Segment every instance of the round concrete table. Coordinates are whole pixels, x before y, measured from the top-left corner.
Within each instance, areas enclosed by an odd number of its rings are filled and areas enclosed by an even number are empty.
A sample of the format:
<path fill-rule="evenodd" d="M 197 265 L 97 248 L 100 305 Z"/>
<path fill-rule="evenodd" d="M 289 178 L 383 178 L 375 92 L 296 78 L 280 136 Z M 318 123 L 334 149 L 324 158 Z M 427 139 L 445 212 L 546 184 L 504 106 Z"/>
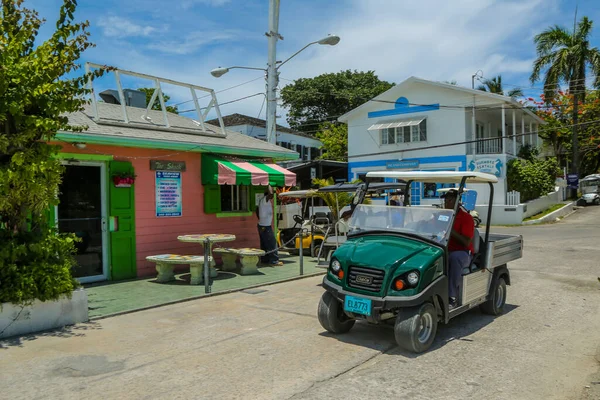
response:
<path fill-rule="evenodd" d="M 192 234 L 190 235 L 177 236 L 179 241 L 189 243 L 202 243 L 204 248 L 204 255 L 209 257 L 204 257 L 204 275 L 205 293 L 211 293 L 211 288 L 209 276 L 209 260 L 212 256 L 212 244 L 215 243 L 236 241 L 236 236 L 231 234 Z"/>

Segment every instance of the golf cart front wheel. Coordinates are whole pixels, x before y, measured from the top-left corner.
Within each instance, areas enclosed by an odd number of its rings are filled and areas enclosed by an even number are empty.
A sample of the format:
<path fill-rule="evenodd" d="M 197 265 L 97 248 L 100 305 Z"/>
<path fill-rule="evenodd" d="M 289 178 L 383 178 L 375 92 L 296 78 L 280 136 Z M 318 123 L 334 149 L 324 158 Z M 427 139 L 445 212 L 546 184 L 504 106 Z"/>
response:
<path fill-rule="evenodd" d="M 595 200 L 594 198 L 593 204 L 596 205 L 600 205 L 600 198 L 596 198 Z"/>
<path fill-rule="evenodd" d="M 323 328 L 332 333 L 339 334 L 348 332 L 355 324 L 355 320 L 348 317 L 344 314 L 342 303 L 337 300 L 330 292 L 324 292 L 318 306 L 318 319 Z"/>
<path fill-rule="evenodd" d="M 437 330 L 438 318 L 436 310 L 432 303 L 427 302 L 417 307 L 413 307 L 401 310 L 396 319 L 394 328 L 395 338 L 398 345 L 409 351 L 416 353 L 421 353 L 427 351 L 432 344 L 435 338 Z"/>
<path fill-rule="evenodd" d="M 487 314 L 492 315 L 502 315 L 506 300 L 506 284 L 504 278 L 498 278 L 492 288 L 491 288 L 489 300 L 482 304 L 480 306 L 481 311 Z"/>

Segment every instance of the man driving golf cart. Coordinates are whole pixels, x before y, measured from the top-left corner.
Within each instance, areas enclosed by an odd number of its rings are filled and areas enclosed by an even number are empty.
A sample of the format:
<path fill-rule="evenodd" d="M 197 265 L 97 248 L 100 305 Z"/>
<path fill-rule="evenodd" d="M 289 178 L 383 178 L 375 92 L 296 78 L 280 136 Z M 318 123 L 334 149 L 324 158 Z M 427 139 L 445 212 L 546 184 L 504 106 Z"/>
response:
<path fill-rule="evenodd" d="M 449 271 L 448 276 L 449 286 L 448 290 L 449 300 L 449 309 L 455 308 L 457 304 L 457 298 L 462 281 L 462 272 L 464 268 L 468 268 L 471 264 L 474 252 L 474 246 L 473 242 L 475 227 L 474 221 L 470 214 L 464 211 L 459 204 L 451 231 L 448 244 L 449 260 Z M 441 196 L 444 200 L 444 208 L 454 210 L 458 196 L 458 191 L 454 190 L 450 190 Z"/>

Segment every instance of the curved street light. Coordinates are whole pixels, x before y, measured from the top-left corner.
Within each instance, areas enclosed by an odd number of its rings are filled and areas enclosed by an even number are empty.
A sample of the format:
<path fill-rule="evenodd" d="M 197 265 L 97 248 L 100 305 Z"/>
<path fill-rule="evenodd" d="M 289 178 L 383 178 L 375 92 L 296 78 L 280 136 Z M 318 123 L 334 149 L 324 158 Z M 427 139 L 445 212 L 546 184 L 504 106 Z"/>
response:
<path fill-rule="evenodd" d="M 269 66 L 267 69 L 252 67 L 233 66 L 228 68 L 220 67 L 214 69 L 210 71 L 212 76 L 218 78 L 229 72 L 230 69 L 240 69 L 261 70 L 266 72 L 267 90 L 267 141 L 273 143 L 276 121 L 276 95 L 275 91 L 278 83 L 279 68 L 308 47 L 314 44 L 336 46 L 340 41 L 340 37 L 336 35 L 329 35 L 319 40 L 309 43 L 282 62 L 277 65 L 275 54 L 275 45 L 270 45 L 269 52 Z"/>

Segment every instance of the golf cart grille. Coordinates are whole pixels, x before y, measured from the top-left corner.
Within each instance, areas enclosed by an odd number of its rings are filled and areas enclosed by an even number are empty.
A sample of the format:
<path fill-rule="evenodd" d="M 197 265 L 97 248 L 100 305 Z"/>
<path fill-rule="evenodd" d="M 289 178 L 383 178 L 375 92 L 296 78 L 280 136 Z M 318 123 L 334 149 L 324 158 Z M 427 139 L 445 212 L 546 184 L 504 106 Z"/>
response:
<path fill-rule="evenodd" d="M 348 274 L 348 285 L 353 288 L 377 292 L 381 290 L 385 274 L 385 271 L 362 267 L 354 266 L 350 266 Z"/>

